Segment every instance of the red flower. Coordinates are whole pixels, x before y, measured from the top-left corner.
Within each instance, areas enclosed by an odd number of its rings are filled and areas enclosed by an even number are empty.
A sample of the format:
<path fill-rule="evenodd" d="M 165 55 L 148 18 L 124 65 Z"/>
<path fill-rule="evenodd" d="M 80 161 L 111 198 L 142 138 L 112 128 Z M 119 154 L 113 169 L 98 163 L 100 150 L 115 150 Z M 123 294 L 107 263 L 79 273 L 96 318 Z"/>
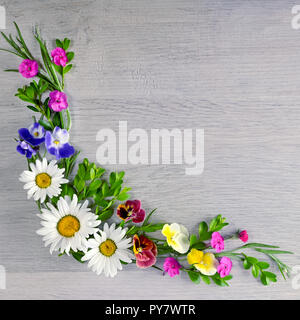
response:
<path fill-rule="evenodd" d="M 144 221 L 145 216 L 145 212 L 141 207 L 141 201 L 139 200 L 129 200 L 124 204 L 122 204 L 118 206 L 117 210 L 117 214 L 119 218 L 125 221 L 127 221 L 131 219 L 133 223 L 139 223 Z"/>
<path fill-rule="evenodd" d="M 146 268 L 150 267 L 156 263 L 157 250 L 156 246 L 153 241 L 149 240 L 149 239 L 142 235 L 139 237 L 136 233 L 133 238 L 133 251 L 135 255 L 136 259 L 136 263 L 139 268 Z"/>
<path fill-rule="evenodd" d="M 246 242 L 248 241 L 248 234 L 246 230 L 244 230 L 239 233 L 239 237 L 241 241 Z"/>

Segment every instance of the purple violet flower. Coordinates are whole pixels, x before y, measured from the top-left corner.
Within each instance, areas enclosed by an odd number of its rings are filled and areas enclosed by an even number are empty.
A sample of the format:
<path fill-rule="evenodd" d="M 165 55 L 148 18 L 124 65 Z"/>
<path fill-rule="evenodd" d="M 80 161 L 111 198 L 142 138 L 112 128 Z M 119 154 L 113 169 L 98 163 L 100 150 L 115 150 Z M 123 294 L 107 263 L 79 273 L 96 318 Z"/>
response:
<path fill-rule="evenodd" d="M 46 132 L 45 140 L 45 144 L 48 152 L 51 154 L 56 156 L 57 160 L 61 159 L 62 158 L 67 158 L 73 155 L 75 151 L 74 147 L 72 146 L 68 143 L 69 139 L 69 134 L 67 130 L 66 129 L 62 129 L 59 127 L 55 127 L 52 133 L 49 131 Z"/>
<path fill-rule="evenodd" d="M 36 154 L 36 152 L 27 142 L 23 141 L 19 141 L 19 143 L 16 149 L 20 154 L 25 155 L 26 155 L 27 158 L 29 158 L 33 157 L 31 156 Z"/>
<path fill-rule="evenodd" d="M 33 146 L 37 146 L 41 144 L 45 141 L 45 129 L 37 122 L 33 124 L 27 129 L 28 128 L 22 128 L 18 130 L 19 135 L 21 139 L 26 141 L 28 143 Z"/>

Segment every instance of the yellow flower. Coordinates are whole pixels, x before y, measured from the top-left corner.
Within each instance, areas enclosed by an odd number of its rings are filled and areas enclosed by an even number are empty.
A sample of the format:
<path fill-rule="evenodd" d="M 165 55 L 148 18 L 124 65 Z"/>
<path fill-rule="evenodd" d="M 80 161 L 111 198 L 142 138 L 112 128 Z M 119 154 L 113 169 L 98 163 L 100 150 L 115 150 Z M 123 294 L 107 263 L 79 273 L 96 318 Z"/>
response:
<path fill-rule="evenodd" d="M 174 223 L 170 225 L 169 224 L 165 224 L 162 230 L 162 234 L 167 238 L 167 242 L 169 246 L 170 246 L 175 250 L 180 253 L 185 253 L 188 251 L 190 243 L 189 242 L 189 234 L 187 229 L 182 225 L 176 224 L 178 223 Z"/>
<path fill-rule="evenodd" d="M 195 266 L 197 270 L 199 270 L 202 274 L 210 276 L 214 275 L 217 271 L 218 264 L 219 264 L 213 253 L 204 253 L 201 251 L 196 249 L 192 249 L 187 256 L 187 260 L 189 264 L 191 264 Z"/>

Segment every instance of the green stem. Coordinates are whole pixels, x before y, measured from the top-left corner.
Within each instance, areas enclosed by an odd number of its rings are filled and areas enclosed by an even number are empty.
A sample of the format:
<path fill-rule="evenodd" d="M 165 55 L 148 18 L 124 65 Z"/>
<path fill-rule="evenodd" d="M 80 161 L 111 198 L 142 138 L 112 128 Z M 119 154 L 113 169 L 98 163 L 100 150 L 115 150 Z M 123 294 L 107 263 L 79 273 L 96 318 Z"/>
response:
<path fill-rule="evenodd" d="M 151 266 L 151 267 L 161 271 L 163 272 L 164 270 L 154 265 Z"/>
<path fill-rule="evenodd" d="M 52 128 L 53 130 L 55 126 L 54 125 L 51 119 L 51 117 L 48 117 L 44 110 L 38 105 L 35 105 L 39 110 L 41 114 L 45 117 L 46 117 Z"/>
<path fill-rule="evenodd" d="M 63 117 L 62 112 L 59 112 L 60 120 L 61 124 L 61 128 L 64 129 L 65 127 Z"/>
<path fill-rule="evenodd" d="M 62 85 L 62 90 L 64 90 L 64 67 L 62 67 L 62 75 L 61 73 L 62 78 L 62 82 L 61 87 Z"/>

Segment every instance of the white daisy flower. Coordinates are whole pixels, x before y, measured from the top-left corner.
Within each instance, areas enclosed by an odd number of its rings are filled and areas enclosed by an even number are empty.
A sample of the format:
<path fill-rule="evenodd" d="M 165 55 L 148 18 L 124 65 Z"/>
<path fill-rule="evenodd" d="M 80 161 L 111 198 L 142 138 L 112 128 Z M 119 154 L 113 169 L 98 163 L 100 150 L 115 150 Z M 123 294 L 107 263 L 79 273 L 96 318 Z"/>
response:
<path fill-rule="evenodd" d="M 78 203 L 78 199 L 76 195 L 73 196 L 72 202 L 68 196 L 60 198 L 57 203 L 57 209 L 50 203 L 46 203 L 50 210 L 46 209 L 42 209 L 42 214 L 37 215 L 42 219 L 41 224 L 43 227 L 37 231 L 37 234 L 42 235 L 45 242 L 45 247 L 51 244 L 50 249 L 50 254 L 54 251 L 60 250 L 61 253 L 65 252 L 69 255 L 70 248 L 71 249 L 76 252 L 79 250 L 86 252 L 88 247 L 87 238 L 95 233 L 99 230 L 97 227 L 101 222 L 96 214 L 92 213 L 88 207 L 88 201 L 86 200 L 82 205 Z"/>
<path fill-rule="evenodd" d="M 126 238 L 125 236 L 127 229 L 122 229 L 121 227 L 115 228 L 115 222 L 109 227 L 107 223 L 105 223 L 103 232 L 100 230 L 101 235 L 97 234 L 99 233 L 94 234 L 95 239 L 88 239 L 88 247 L 91 248 L 82 258 L 82 261 L 86 261 L 89 260 L 88 267 L 91 267 L 93 271 L 99 275 L 103 272 L 106 277 L 114 277 L 117 273 L 118 270 L 122 270 L 122 265 L 120 261 L 128 263 L 132 263 L 133 254 L 128 249 L 132 244 L 132 238 Z"/>
<path fill-rule="evenodd" d="M 19 180 L 25 183 L 24 189 L 28 189 L 27 195 L 29 200 L 33 196 L 35 201 L 39 200 L 43 203 L 48 195 L 50 199 L 54 196 L 58 196 L 61 192 L 61 184 L 68 183 L 68 180 L 64 178 L 64 174 L 65 168 L 61 169 L 57 167 L 56 160 L 52 160 L 48 165 L 47 159 L 43 158 L 42 163 L 40 160 L 36 160 L 35 164 L 30 162 L 30 167 L 31 171 L 25 170 L 20 176 Z"/>

